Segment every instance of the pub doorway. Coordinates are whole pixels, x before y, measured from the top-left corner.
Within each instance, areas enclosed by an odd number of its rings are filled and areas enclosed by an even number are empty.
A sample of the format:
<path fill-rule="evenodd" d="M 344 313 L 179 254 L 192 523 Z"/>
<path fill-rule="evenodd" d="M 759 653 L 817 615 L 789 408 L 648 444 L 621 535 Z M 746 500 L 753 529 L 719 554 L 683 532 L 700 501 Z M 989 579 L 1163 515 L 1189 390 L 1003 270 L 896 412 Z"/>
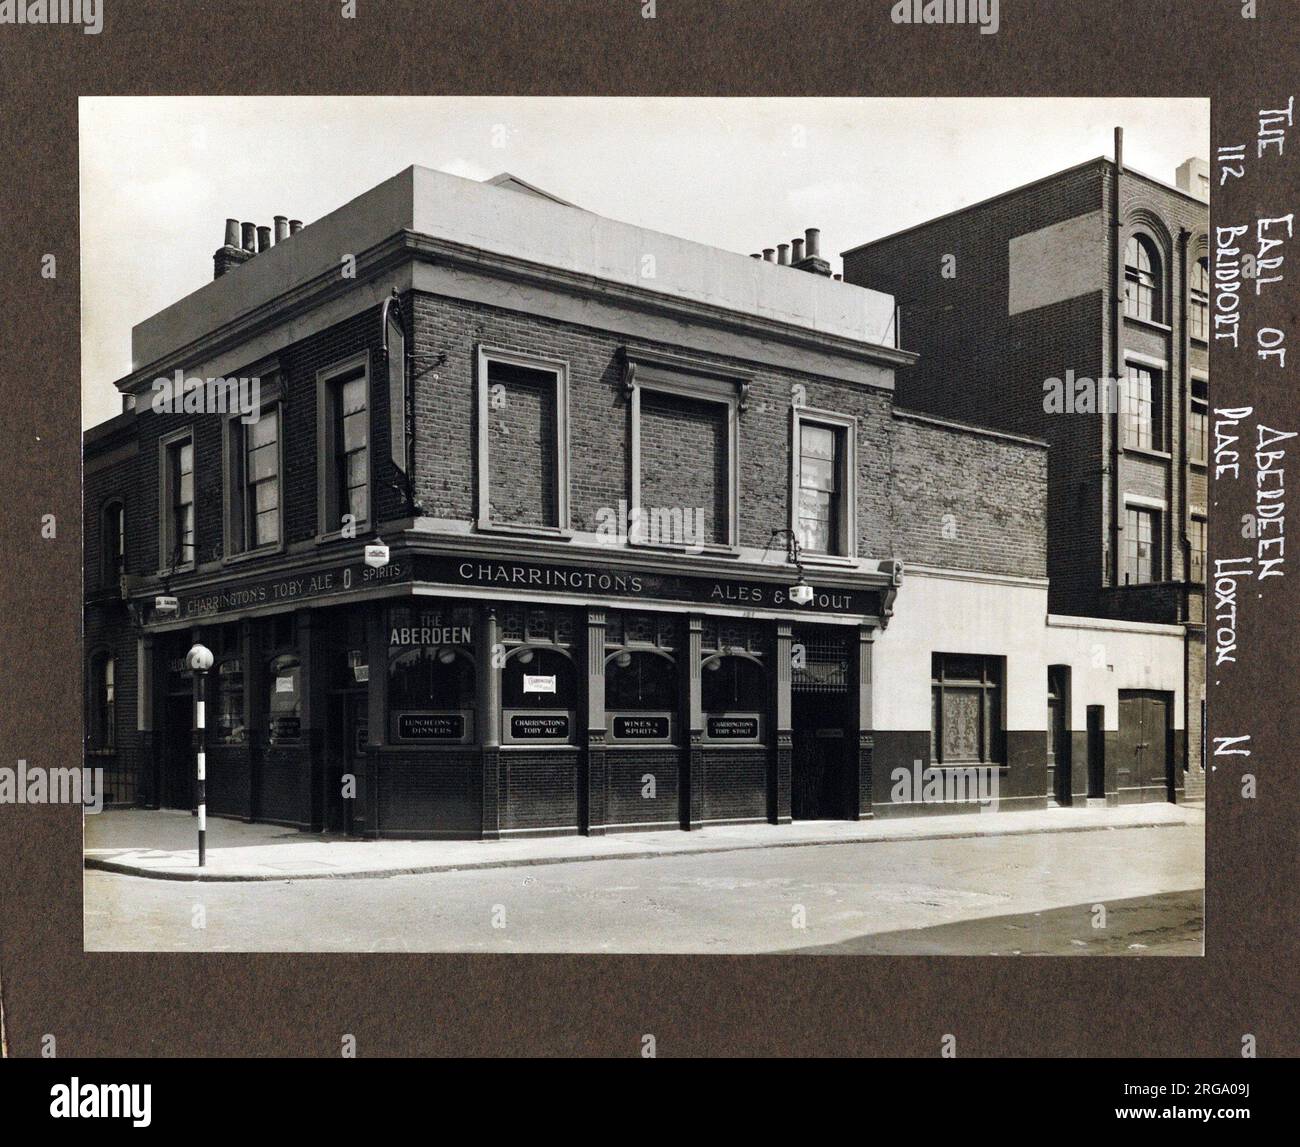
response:
<path fill-rule="evenodd" d="M 165 808 L 195 809 L 194 790 L 196 762 L 194 752 L 194 703 L 191 685 L 186 681 L 184 692 L 174 689 L 167 694 L 165 700 L 160 787 L 161 806 Z"/>
<path fill-rule="evenodd" d="M 353 835 L 356 831 L 357 800 L 361 797 L 366 761 L 365 749 L 369 734 L 368 723 L 368 694 L 363 688 L 332 692 L 328 721 L 324 802 L 324 826 L 327 831 Z M 344 776 L 351 776 L 350 798 L 344 794 Z"/>
<path fill-rule="evenodd" d="M 791 788 L 791 817 L 797 820 L 846 818 L 848 803 L 848 651 L 846 636 L 828 627 L 800 629 L 794 633 L 791 709 L 792 741 Z"/>

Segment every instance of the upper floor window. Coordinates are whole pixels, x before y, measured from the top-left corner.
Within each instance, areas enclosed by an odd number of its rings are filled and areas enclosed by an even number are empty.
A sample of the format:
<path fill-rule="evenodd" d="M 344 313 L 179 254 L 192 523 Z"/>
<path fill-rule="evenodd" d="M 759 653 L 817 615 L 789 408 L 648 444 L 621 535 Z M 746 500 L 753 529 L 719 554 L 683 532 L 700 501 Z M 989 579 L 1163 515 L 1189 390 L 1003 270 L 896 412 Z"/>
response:
<path fill-rule="evenodd" d="M 1203 517 L 1192 517 L 1189 521 L 1190 563 L 1189 581 L 1204 583 L 1206 574 L 1207 522 Z"/>
<path fill-rule="evenodd" d="M 1130 316 L 1152 321 L 1160 319 L 1160 261 L 1154 244 L 1147 236 L 1135 234 L 1128 239 L 1125 255 L 1125 313 Z"/>
<path fill-rule="evenodd" d="M 1151 369 L 1129 366 L 1126 382 L 1126 400 L 1124 410 L 1125 434 L 1125 444 L 1147 449 L 1158 449 L 1158 377 Z"/>
<path fill-rule="evenodd" d="M 1192 337 L 1204 341 L 1208 341 L 1209 319 L 1209 284 L 1208 257 L 1202 256 L 1192 266 L 1189 299 L 1189 332 Z"/>
<path fill-rule="evenodd" d="M 1193 378 L 1191 382 L 1191 393 L 1188 426 L 1188 455 L 1192 462 L 1203 464 L 1208 460 L 1208 380 Z"/>
<path fill-rule="evenodd" d="M 361 528 L 368 523 L 370 515 L 369 380 L 366 355 L 361 355 L 318 374 L 318 478 L 320 489 L 319 533 L 329 534 L 344 528 Z M 272 492 L 269 486 L 264 496 L 269 501 Z M 278 482 L 276 492 L 278 522 Z M 273 452 L 278 459 L 278 445 Z"/>
<path fill-rule="evenodd" d="M 244 552 L 277 545 L 281 539 L 281 455 L 280 408 L 272 406 L 261 411 L 256 421 L 247 424 L 235 418 L 228 420 L 231 476 L 228 504 L 230 515 L 228 546 L 231 552 Z"/>
<path fill-rule="evenodd" d="M 1129 505 L 1125 511 L 1124 549 L 1125 553 L 1125 584 L 1148 584 L 1159 580 L 1161 567 L 1160 552 L 1160 513 L 1155 509 Z"/>
<path fill-rule="evenodd" d="M 796 415 L 796 532 L 802 549 L 812 554 L 852 556 L 853 550 L 853 470 L 851 458 L 853 437 L 851 421 L 837 425 Z"/>
<path fill-rule="evenodd" d="M 478 438 L 478 523 L 481 528 L 499 527 L 557 532 L 568 527 L 567 366 L 563 363 L 479 347 Z"/>
<path fill-rule="evenodd" d="M 103 558 L 103 570 L 105 583 L 116 586 L 126 569 L 125 510 L 121 500 L 115 498 L 104 506 L 101 524 L 101 546 Z"/>
<path fill-rule="evenodd" d="M 194 476 L 194 443 L 192 431 L 186 430 L 161 440 L 162 459 L 161 564 L 165 570 L 193 564 L 196 559 L 195 495 Z"/>
<path fill-rule="evenodd" d="M 631 542 L 682 548 L 690 552 L 733 547 L 736 543 L 738 511 L 738 434 L 741 394 L 750 377 L 747 373 L 658 352 L 624 347 L 631 427 L 631 505 L 635 516 L 628 532 Z"/>

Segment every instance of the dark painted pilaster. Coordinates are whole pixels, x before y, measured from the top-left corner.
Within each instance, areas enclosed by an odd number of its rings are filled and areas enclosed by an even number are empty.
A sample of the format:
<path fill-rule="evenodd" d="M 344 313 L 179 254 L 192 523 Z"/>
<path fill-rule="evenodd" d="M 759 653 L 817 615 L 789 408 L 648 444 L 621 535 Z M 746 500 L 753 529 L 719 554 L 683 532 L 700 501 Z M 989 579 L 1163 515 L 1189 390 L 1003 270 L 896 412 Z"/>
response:
<path fill-rule="evenodd" d="M 481 609 L 478 648 L 478 677 L 479 683 L 478 734 L 481 747 L 482 789 L 481 835 L 485 839 L 498 839 L 500 834 L 501 810 L 500 805 L 501 757 L 500 742 L 501 712 L 500 673 L 498 665 L 498 623 L 495 607 L 486 606 Z"/>
<path fill-rule="evenodd" d="M 679 787 L 681 825 L 684 830 L 699 827 L 702 817 L 704 774 L 702 689 L 702 617 L 692 614 L 689 618 L 686 648 L 682 652 L 684 659 L 684 703 L 683 722 L 684 734 L 683 762 Z"/>
<path fill-rule="evenodd" d="M 386 717 L 387 713 L 388 654 L 387 610 L 384 602 L 371 602 L 367 608 L 366 625 L 367 665 L 367 745 L 364 788 L 361 794 L 365 836 L 378 838 L 380 830 L 380 761 L 382 749 L 387 739 Z"/>
<path fill-rule="evenodd" d="M 792 625 L 787 622 L 777 622 L 775 629 L 773 673 L 774 694 L 772 706 L 774 718 L 768 799 L 768 818 L 771 823 L 786 824 L 791 823 L 792 715 Z"/>
<path fill-rule="evenodd" d="M 320 618 L 310 610 L 301 610 L 296 615 L 296 627 L 301 668 L 302 714 L 302 730 L 309 774 L 307 793 L 308 807 L 304 818 L 314 833 L 324 828 L 326 770 L 324 759 L 324 722 L 326 718 L 326 673 L 323 626 Z"/>
<path fill-rule="evenodd" d="M 579 798 L 579 824 L 586 835 L 604 835 L 608 818 L 608 780 L 606 762 L 605 666 L 606 614 L 603 609 L 588 609 L 586 615 L 585 639 L 586 661 L 586 688 L 585 692 L 586 730 Z"/>

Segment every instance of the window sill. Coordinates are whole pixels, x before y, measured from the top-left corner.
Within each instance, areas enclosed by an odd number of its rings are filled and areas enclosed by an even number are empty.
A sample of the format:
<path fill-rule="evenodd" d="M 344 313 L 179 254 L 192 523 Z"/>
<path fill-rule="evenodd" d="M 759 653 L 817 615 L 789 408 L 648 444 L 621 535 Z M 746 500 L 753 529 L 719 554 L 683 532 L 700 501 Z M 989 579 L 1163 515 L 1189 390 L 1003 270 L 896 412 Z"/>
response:
<path fill-rule="evenodd" d="M 344 536 L 342 529 L 323 533 L 318 533 L 315 537 L 315 543 L 319 545 L 340 542 L 350 542 L 362 545 L 368 544 L 366 536 L 371 532 L 368 521 L 356 522 L 353 536 Z"/>
<path fill-rule="evenodd" d="M 1192 345 L 1208 350 L 1209 346 L 1208 338 L 1189 333 L 1189 339 Z"/>
<path fill-rule="evenodd" d="M 1204 471 L 1208 470 L 1208 461 L 1205 459 L 1189 458 L 1188 463 L 1192 468 Z"/>
<path fill-rule="evenodd" d="M 283 542 L 272 545 L 265 545 L 252 550 L 243 551 L 224 556 L 222 560 L 223 566 L 236 565 L 265 557 L 283 554 L 285 548 Z"/>
<path fill-rule="evenodd" d="M 857 566 L 858 560 L 857 556 L 811 553 L 805 550 L 800 552 L 802 564 L 807 568 L 826 567 L 830 568 L 847 567 Z"/>
<path fill-rule="evenodd" d="M 161 568 L 156 572 L 156 577 L 162 579 L 167 579 L 175 576 L 194 572 L 196 568 L 196 563 L 192 561 L 187 563 L 174 566 L 170 568 Z"/>
<path fill-rule="evenodd" d="M 1172 333 L 1172 327 L 1162 322 L 1133 315 L 1126 312 L 1124 316 L 1125 320 L 1143 327 L 1166 334 Z"/>
<path fill-rule="evenodd" d="M 498 534 L 510 536 L 539 537 L 567 540 L 572 539 L 573 531 L 566 527 L 515 525 L 480 520 L 476 524 L 476 530 L 481 533 Z"/>
<path fill-rule="evenodd" d="M 692 546 L 642 541 L 635 541 L 629 538 L 626 547 L 631 550 L 698 556 L 736 558 L 740 557 L 740 548 L 736 546 L 711 543 L 698 546 Z"/>
<path fill-rule="evenodd" d="M 1169 452 L 1146 447 L 1125 444 L 1122 448 L 1124 453 L 1165 461 L 1172 461 L 1172 454 Z"/>

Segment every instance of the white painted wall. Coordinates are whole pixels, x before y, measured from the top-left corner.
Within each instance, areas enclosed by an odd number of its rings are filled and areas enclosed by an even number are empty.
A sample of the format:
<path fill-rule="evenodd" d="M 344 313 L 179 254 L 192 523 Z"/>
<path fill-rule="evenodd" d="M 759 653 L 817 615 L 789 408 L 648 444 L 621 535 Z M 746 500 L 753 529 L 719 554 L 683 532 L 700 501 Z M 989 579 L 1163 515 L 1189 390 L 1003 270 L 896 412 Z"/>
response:
<path fill-rule="evenodd" d="M 1174 728 L 1183 728 L 1183 631 L 1181 627 L 1050 616 L 1047 612 L 1046 580 L 999 578 L 956 571 L 934 571 L 907 567 L 888 628 L 876 639 L 873 663 L 873 727 L 883 730 L 920 730 L 929 729 L 931 657 L 934 652 L 980 654 L 1007 658 L 1006 729 L 1014 730 L 1046 729 L 1048 665 L 1060 664 L 1071 666 L 1071 728 L 1086 729 L 1086 706 L 1102 703 L 1106 708 L 1106 729 L 1117 729 L 1119 689 L 1163 689 L 1174 694 Z"/>

